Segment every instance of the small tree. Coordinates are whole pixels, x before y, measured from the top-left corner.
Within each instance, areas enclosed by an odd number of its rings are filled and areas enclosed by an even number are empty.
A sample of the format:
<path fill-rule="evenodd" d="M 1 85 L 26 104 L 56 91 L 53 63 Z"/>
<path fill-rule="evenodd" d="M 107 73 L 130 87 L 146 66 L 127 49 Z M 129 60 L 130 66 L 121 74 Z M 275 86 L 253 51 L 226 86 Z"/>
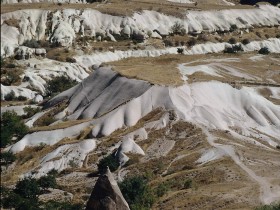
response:
<path fill-rule="evenodd" d="M 6 111 L 8 112 L 4 112 L 1 117 L 1 147 L 5 147 L 7 144 L 11 143 L 12 137 L 14 136 L 18 138 L 21 138 L 28 133 L 28 128 L 24 123 L 21 118 L 21 117 L 16 114 L 15 111 Z"/>
<path fill-rule="evenodd" d="M 183 25 L 184 24 L 182 24 L 177 21 L 178 22 L 175 22 L 173 26 L 172 26 L 170 30 L 171 32 L 171 34 L 181 35 L 185 35 L 186 34 L 186 30 Z"/>
<path fill-rule="evenodd" d="M 51 96 L 62 92 L 74 86 L 79 83 L 75 80 L 72 80 L 70 77 L 63 75 L 53 78 L 53 79 L 48 81 L 46 85 L 46 94 L 47 96 Z"/>
<path fill-rule="evenodd" d="M 179 54 L 183 54 L 184 50 L 183 48 L 177 48 L 177 53 Z"/>
<path fill-rule="evenodd" d="M 38 181 L 38 183 L 39 187 L 43 188 L 44 192 L 47 188 L 55 188 L 57 185 L 56 181 L 55 176 L 51 175 L 46 175 L 48 176 L 42 176 Z"/>
<path fill-rule="evenodd" d="M 150 209 L 155 200 L 155 197 L 152 191 L 145 178 L 141 176 L 136 176 L 134 177 L 126 178 L 123 182 L 119 183 L 119 186 L 122 193 L 124 197 L 132 209 Z"/>
<path fill-rule="evenodd" d="M 39 107 L 34 108 L 30 106 L 26 106 L 28 107 L 24 107 L 23 109 L 25 113 L 24 118 L 29 118 L 36 114 L 37 113 L 41 110 Z"/>
<path fill-rule="evenodd" d="M 100 162 L 98 164 L 98 170 L 100 173 L 104 173 L 107 169 L 108 166 L 111 172 L 112 170 L 112 172 L 117 170 L 120 165 L 120 164 L 116 157 L 111 154 L 107 156 L 100 160 Z"/>
<path fill-rule="evenodd" d="M 5 95 L 4 99 L 7 101 L 12 101 L 16 99 L 15 94 L 16 93 L 12 90 L 11 92 Z"/>
<path fill-rule="evenodd" d="M 39 192 L 40 194 L 40 189 L 38 184 L 35 178 L 29 177 L 27 177 L 17 182 L 16 187 L 14 191 L 17 194 L 24 198 L 29 199 L 33 199 L 31 200 L 37 201 L 38 197 Z"/>
<path fill-rule="evenodd" d="M 16 160 L 16 157 L 13 153 L 9 152 L 2 152 L 1 155 L 1 163 L 5 165 L 8 165 L 12 163 Z"/>

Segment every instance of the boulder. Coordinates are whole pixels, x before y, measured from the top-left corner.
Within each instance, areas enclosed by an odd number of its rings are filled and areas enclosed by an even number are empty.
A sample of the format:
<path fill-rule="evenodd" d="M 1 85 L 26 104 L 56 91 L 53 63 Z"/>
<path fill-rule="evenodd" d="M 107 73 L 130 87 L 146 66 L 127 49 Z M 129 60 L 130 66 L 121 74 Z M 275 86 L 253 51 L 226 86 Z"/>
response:
<path fill-rule="evenodd" d="M 36 48 L 35 51 L 35 55 L 40 56 L 45 56 L 46 54 L 46 49 L 42 48 Z"/>
<path fill-rule="evenodd" d="M 109 169 L 108 167 L 107 170 L 105 174 L 100 176 L 96 183 L 94 187 L 91 195 L 87 203 L 86 210 L 129 210 L 129 207 L 122 194 L 114 178 Z"/>

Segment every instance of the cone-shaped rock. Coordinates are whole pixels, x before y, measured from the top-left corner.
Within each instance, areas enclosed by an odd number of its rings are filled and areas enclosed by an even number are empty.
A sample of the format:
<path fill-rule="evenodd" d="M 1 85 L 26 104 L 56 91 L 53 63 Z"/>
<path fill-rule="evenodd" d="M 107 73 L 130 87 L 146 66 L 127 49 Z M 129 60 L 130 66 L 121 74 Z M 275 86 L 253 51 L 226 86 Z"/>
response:
<path fill-rule="evenodd" d="M 92 192 L 88 202 L 87 205 L 86 210 L 129 210 L 129 207 L 122 194 L 120 190 L 109 169 L 108 168 L 105 174 L 100 176 L 95 185 Z"/>

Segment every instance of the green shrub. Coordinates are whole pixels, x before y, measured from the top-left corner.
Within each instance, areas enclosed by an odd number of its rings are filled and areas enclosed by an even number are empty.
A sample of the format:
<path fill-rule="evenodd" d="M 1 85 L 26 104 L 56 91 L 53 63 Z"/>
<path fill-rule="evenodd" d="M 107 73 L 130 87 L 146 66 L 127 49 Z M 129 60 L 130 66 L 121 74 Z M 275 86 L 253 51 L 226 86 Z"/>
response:
<path fill-rule="evenodd" d="M 119 186 L 122 193 L 124 197 L 130 206 L 131 210 L 150 209 L 155 201 L 155 197 L 152 192 L 152 191 L 145 178 L 141 176 L 136 176 L 134 177 L 126 178 L 123 182 L 119 183 Z"/>
<path fill-rule="evenodd" d="M 266 47 L 261 48 L 258 52 L 260 54 L 266 55 L 270 53 L 269 49 Z"/>
<path fill-rule="evenodd" d="M 177 53 L 179 54 L 183 54 L 184 50 L 183 48 L 177 48 Z"/>
<path fill-rule="evenodd" d="M 12 101 L 16 99 L 15 94 L 16 93 L 12 90 L 11 92 L 5 95 L 4 99 L 7 101 Z"/>
<path fill-rule="evenodd" d="M 48 188 L 55 188 L 57 185 L 56 181 L 55 176 L 47 174 L 49 175 L 45 176 L 41 176 L 43 177 L 39 178 L 38 183 L 39 187 L 43 188 L 43 190 L 46 190 Z"/>
<path fill-rule="evenodd" d="M 192 187 L 193 183 L 191 179 L 187 179 L 186 181 L 185 179 L 184 185 L 184 189 L 188 189 Z"/>
<path fill-rule="evenodd" d="M 27 199 L 31 199 L 35 201 L 37 201 L 38 197 L 39 192 L 40 194 L 40 189 L 36 179 L 31 177 L 27 177 L 17 182 L 14 192 L 22 197 Z"/>
<path fill-rule="evenodd" d="M 13 136 L 17 137 L 18 140 L 28 133 L 28 127 L 25 125 L 20 116 L 19 116 L 13 111 L 6 111 L 8 112 L 4 112 L 1 117 L 1 148 L 7 146 L 5 145 L 10 144 Z"/>
<path fill-rule="evenodd" d="M 2 152 L 1 155 L 1 164 L 6 165 L 8 165 L 12 163 L 16 160 L 16 157 L 13 153 L 9 152 Z"/>
<path fill-rule="evenodd" d="M 22 117 L 26 118 L 29 118 L 33 116 L 41 110 L 39 107 L 34 108 L 30 106 L 26 106 L 28 107 L 24 107 L 23 109 L 25 113 L 26 114 Z"/>
<path fill-rule="evenodd" d="M 165 193 L 166 195 L 166 193 L 170 188 L 170 186 L 166 183 L 160 183 L 157 187 L 155 191 L 157 196 L 160 197 L 162 197 Z"/>
<path fill-rule="evenodd" d="M 112 172 L 117 170 L 120 165 L 118 159 L 113 155 L 111 154 L 107 156 L 100 160 L 98 164 L 98 170 L 100 173 L 104 173 L 107 169 L 108 166 L 111 172 L 112 170 Z"/>
<path fill-rule="evenodd" d="M 233 45 L 230 47 L 226 47 L 224 51 L 224 53 L 236 53 L 240 51 L 243 51 L 243 49 L 241 45 Z"/>
<path fill-rule="evenodd" d="M 54 78 L 53 79 L 48 81 L 46 85 L 46 96 L 52 96 L 62 92 L 78 84 L 79 83 L 75 80 L 72 80 L 70 77 L 62 75 Z"/>

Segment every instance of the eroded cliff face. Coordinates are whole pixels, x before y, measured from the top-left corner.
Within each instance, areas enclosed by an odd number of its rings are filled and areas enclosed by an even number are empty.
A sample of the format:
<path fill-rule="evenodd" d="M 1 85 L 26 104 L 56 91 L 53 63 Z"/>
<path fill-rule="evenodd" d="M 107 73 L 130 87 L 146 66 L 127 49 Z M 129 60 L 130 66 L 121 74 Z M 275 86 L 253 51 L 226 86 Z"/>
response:
<path fill-rule="evenodd" d="M 108 168 L 105 174 L 101 175 L 100 176 L 97 181 L 94 187 L 90 197 L 87 203 L 86 210 L 128 210 L 130 209 L 121 192 L 113 176 Z"/>

